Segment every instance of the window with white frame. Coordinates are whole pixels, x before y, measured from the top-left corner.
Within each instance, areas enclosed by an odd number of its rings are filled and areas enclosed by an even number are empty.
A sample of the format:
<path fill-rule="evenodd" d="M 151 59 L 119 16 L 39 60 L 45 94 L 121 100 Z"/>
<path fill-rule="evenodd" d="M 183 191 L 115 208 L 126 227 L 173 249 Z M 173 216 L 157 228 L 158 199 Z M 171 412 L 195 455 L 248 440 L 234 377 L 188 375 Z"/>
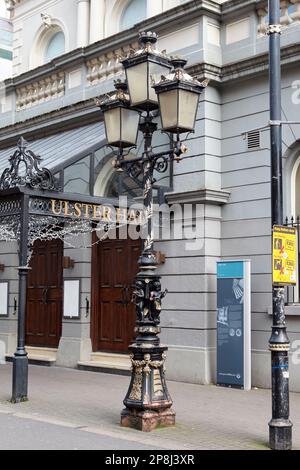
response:
<path fill-rule="evenodd" d="M 131 27 L 135 24 L 147 18 L 147 0 L 131 0 L 128 4 L 126 8 L 125 8 L 121 17 L 120 24 L 120 31 L 126 30 Z"/>
<path fill-rule="evenodd" d="M 62 55 L 65 51 L 65 37 L 63 32 L 62 31 L 58 31 L 52 36 L 47 45 L 45 52 L 45 62 L 49 62 L 50 61 L 54 58 L 60 55 Z"/>

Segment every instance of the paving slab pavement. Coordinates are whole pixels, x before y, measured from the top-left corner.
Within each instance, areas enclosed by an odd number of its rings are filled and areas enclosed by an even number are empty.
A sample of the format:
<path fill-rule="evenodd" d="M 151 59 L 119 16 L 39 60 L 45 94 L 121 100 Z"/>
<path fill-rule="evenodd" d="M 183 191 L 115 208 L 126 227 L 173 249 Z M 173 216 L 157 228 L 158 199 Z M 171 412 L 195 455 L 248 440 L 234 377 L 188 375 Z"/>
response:
<path fill-rule="evenodd" d="M 205 386 L 168 381 L 168 385 L 177 415 L 177 423 L 175 427 L 161 428 L 149 433 L 144 433 L 131 429 L 121 428 L 119 424 L 122 402 L 129 386 L 129 377 L 110 374 L 82 371 L 57 367 L 44 367 L 33 365 L 29 366 L 29 401 L 12 405 L 9 401 L 11 394 L 11 364 L 0 365 L 0 422 L 8 418 L 12 419 L 6 434 L 6 442 L 13 438 L 13 420 L 23 420 L 32 428 L 35 422 L 37 427 L 47 424 L 56 427 L 59 435 L 58 427 L 70 429 L 70 448 L 73 448 L 73 433 L 82 433 L 90 436 L 92 449 L 99 435 L 99 443 L 104 450 L 106 445 L 114 445 L 123 449 L 142 448 L 155 449 L 205 449 L 209 450 L 228 449 L 262 450 L 267 449 L 268 431 L 268 422 L 271 416 L 271 390 L 256 389 L 248 391 L 219 387 L 212 385 Z M 291 392 L 291 419 L 293 423 L 293 448 L 300 450 L 300 394 Z"/>
<path fill-rule="evenodd" d="M 91 432 L 87 433 L 84 429 L 75 427 L 67 427 L 63 425 L 52 424 L 46 421 L 38 421 L 5 413 L 0 413 L 0 450 L 117 450 L 160 450 L 159 447 L 151 446 L 124 439 L 120 439 L 109 435 L 101 435 Z"/>

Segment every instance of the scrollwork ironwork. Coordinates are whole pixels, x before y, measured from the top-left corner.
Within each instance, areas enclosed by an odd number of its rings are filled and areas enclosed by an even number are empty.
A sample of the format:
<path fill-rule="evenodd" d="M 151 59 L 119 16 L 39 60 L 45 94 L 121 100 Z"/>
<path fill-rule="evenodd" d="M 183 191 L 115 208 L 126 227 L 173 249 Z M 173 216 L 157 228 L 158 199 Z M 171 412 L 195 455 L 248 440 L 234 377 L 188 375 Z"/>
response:
<path fill-rule="evenodd" d="M 33 189 L 52 190 L 59 190 L 54 177 L 50 170 L 46 168 L 40 168 L 40 164 L 43 159 L 27 148 L 28 144 L 26 140 L 22 137 L 18 140 L 17 149 L 9 159 L 10 167 L 5 169 L 0 179 L 0 190 L 4 190 L 17 187 L 27 186 Z"/>
<path fill-rule="evenodd" d="M 160 173 L 163 173 L 167 171 L 168 169 L 169 163 L 167 157 L 161 157 L 157 158 L 154 165 L 154 169 Z"/>

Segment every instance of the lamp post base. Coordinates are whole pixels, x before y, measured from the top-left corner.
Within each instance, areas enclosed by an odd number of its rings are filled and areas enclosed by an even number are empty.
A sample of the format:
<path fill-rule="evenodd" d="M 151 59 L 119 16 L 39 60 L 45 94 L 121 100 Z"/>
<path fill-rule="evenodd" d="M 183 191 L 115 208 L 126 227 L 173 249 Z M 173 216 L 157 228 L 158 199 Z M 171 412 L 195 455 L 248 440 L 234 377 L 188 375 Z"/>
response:
<path fill-rule="evenodd" d="M 171 409 L 155 411 L 156 410 L 143 410 L 139 411 L 132 409 L 125 408 L 121 413 L 121 426 L 136 429 L 145 432 L 150 432 L 158 427 L 171 426 L 175 425 L 175 412 Z"/>
<path fill-rule="evenodd" d="M 272 450 L 292 450 L 292 428 L 293 424 L 289 420 L 279 419 L 272 419 L 269 423 L 269 445 Z"/>
<path fill-rule="evenodd" d="M 12 394 L 11 403 L 19 403 L 28 400 L 28 358 L 27 354 L 25 355 L 15 355 L 13 359 L 13 379 Z"/>

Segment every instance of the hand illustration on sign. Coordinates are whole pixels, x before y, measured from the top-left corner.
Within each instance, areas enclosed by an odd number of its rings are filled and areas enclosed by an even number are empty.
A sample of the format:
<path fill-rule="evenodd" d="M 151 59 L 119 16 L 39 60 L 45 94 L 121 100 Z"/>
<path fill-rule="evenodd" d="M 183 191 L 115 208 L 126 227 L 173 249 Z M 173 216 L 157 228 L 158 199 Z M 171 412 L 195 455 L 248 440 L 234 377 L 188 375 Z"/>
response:
<path fill-rule="evenodd" d="M 232 287 L 236 301 L 241 304 L 243 303 L 244 295 L 244 290 L 243 279 L 234 279 L 233 282 L 233 287 Z"/>

